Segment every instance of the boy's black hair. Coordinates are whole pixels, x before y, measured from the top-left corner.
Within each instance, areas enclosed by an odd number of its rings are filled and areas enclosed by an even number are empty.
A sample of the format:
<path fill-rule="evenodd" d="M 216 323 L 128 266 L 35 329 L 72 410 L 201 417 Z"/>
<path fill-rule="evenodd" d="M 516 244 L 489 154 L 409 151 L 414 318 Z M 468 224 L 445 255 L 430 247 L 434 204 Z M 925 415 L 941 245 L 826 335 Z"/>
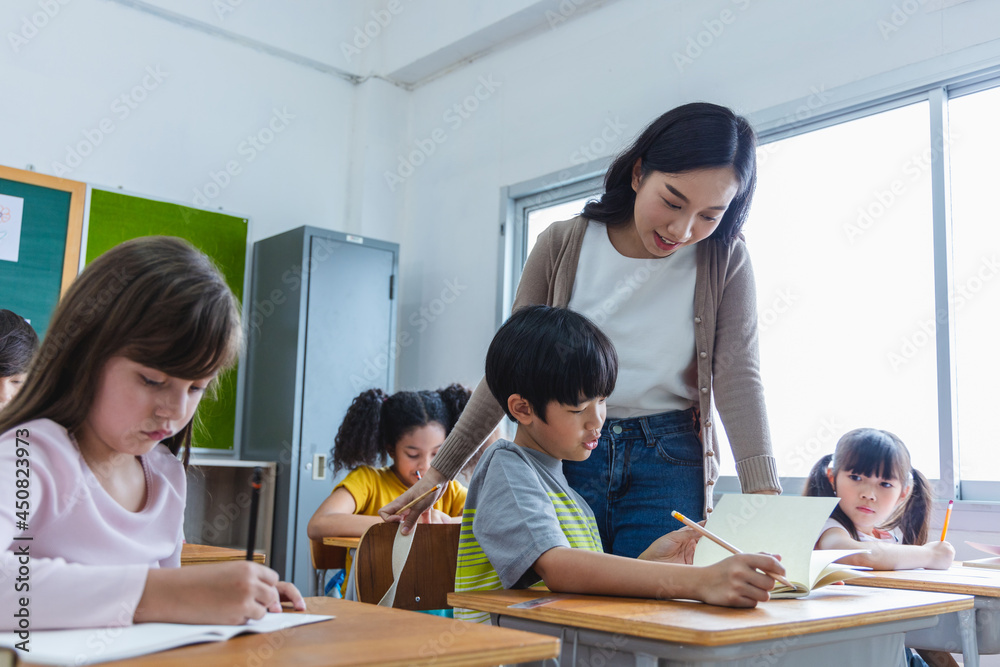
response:
<path fill-rule="evenodd" d="M 39 339 L 33 328 L 22 317 L 11 311 L 6 309 L 0 311 L 0 377 L 8 377 L 21 374 L 26 372 L 32 357 L 39 347 Z"/>
<path fill-rule="evenodd" d="M 486 359 L 486 381 L 493 395 L 509 417 L 513 418 L 507 406 L 508 398 L 516 393 L 527 400 L 535 413 L 544 423 L 548 403 L 553 400 L 568 405 L 578 405 L 582 400 L 610 396 L 614 389 L 618 370 L 618 358 L 613 344 L 599 328 L 584 316 L 567 309 L 538 305 L 523 308 L 514 313 L 499 329 L 490 345 Z"/>

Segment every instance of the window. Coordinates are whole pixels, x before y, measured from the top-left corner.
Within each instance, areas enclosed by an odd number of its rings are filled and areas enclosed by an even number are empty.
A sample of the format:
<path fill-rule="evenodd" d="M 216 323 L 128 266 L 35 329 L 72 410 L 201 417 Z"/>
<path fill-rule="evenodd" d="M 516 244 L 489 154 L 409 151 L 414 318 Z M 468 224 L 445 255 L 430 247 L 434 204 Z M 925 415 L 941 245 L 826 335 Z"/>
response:
<path fill-rule="evenodd" d="M 997 345 L 1000 302 L 1000 230 L 994 200 L 998 177 L 996 157 L 1000 152 L 1000 130 L 996 124 L 1000 114 L 1000 87 L 955 98 L 949 103 L 953 237 L 952 305 L 955 319 L 955 354 L 960 470 L 962 480 L 997 480 L 1000 469 L 1000 448 L 996 445 L 997 430 L 993 420 L 1000 396 L 997 381 L 1000 376 L 1000 349 Z"/>
<path fill-rule="evenodd" d="M 604 160 L 575 168 L 559 174 L 567 179 L 559 185 L 553 185 L 548 178 L 538 179 L 503 189 L 501 196 L 508 213 L 502 225 L 503 233 L 498 290 L 497 328 L 504 322 L 510 313 L 523 266 L 539 234 L 553 222 L 569 219 L 579 214 L 588 200 L 602 192 L 603 174 L 609 164 Z"/>
<path fill-rule="evenodd" d="M 773 121 L 761 135 L 758 188 L 745 233 L 757 280 L 762 372 L 775 455 L 787 491 L 797 493 L 813 462 L 833 449 L 840 435 L 866 425 L 896 432 L 909 447 L 917 468 L 940 483 L 940 494 L 950 497 L 950 487 L 960 488 L 960 499 L 1000 500 L 1000 449 L 994 445 L 992 417 L 998 394 L 994 379 L 1000 376 L 1000 347 L 995 344 L 1000 298 L 1000 224 L 996 223 L 992 194 L 1000 175 L 994 157 L 1000 153 L 1000 80 L 995 73 L 973 73 L 804 118 L 771 110 Z M 525 217 L 518 237 L 527 248 L 547 223 L 573 215 L 587 198 L 602 192 L 600 178 L 593 178 L 590 191 L 577 190 L 569 213 L 547 203 L 517 212 Z M 723 475 L 735 475 L 735 465 L 724 443 Z M 734 478 L 721 482 L 720 491 L 737 490 Z"/>
<path fill-rule="evenodd" d="M 932 227 L 928 148 L 928 104 L 923 102 L 799 135 L 760 147 L 758 186 L 745 233 L 757 281 L 762 375 L 775 454 L 781 476 L 805 477 L 817 459 L 832 451 L 838 438 L 849 429 L 868 426 L 890 430 L 901 437 L 926 476 L 938 476 Z"/>
<path fill-rule="evenodd" d="M 533 248 L 539 234 L 554 222 L 570 219 L 579 215 L 590 197 L 590 195 L 562 203 L 532 210 L 527 212 L 527 228 L 525 238 L 526 248 L 525 259 Z M 599 192 L 594 194 L 599 196 Z"/>

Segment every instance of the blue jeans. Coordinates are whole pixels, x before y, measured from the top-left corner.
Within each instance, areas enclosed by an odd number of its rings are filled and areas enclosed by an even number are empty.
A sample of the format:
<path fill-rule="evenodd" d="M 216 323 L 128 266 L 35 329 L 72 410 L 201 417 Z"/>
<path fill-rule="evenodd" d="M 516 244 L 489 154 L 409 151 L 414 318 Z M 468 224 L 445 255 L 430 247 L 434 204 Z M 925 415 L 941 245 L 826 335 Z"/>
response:
<path fill-rule="evenodd" d="M 608 419 L 604 424 L 598 446 L 586 462 L 563 461 L 563 469 L 569 483 L 593 508 L 605 552 L 635 558 L 660 536 L 683 526 L 671 516 L 671 511 L 676 510 L 696 521 L 703 519 L 704 489 L 703 475 L 704 453 L 698 430 L 697 410 L 675 411 L 628 419 Z"/>

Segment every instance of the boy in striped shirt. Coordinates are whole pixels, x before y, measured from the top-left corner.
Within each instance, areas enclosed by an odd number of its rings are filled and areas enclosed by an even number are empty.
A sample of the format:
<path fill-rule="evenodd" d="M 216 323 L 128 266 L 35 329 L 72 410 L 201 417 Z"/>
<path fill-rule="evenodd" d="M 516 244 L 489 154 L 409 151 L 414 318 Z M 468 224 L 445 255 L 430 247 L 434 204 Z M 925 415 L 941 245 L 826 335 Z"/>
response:
<path fill-rule="evenodd" d="M 774 557 L 757 553 L 734 556 L 707 568 L 689 565 L 698 534 L 687 528 L 662 536 L 635 560 L 604 553 L 594 515 L 585 500 L 569 486 L 562 472 L 562 460 L 585 461 L 597 445 L 606 414 L 605 399 L 614 389 L 618 368 L 617 355 L 609 339 L 588 319 L 567 309 L 533 305 L 517 311 L 497 332 L 486 356 L 486 381 L 493 395 L 518 426 L 514 441 L 499 440 L 485 451 L 471 479 L 463 517 L 456 575 L 456 591 L 523 588 L 544 583 L 551 591 L 658 598 L 687 598 L 724 606 L 751 607 L 766 599 L 775 580 L 763 572 L 785 573 Z M 455 617 L 478 622 L 488 621 L 487 614 L 457 608 Z"/>

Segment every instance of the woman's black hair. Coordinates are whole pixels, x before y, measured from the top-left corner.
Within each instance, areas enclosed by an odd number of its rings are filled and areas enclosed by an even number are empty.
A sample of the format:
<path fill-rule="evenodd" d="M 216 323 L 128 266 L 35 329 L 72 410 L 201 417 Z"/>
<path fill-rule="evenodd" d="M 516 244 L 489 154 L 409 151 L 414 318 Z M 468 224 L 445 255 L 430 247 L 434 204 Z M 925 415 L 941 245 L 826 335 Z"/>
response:
<path fill-rule="evenodd" d="M 840 439 L 833 455 L 826 455 L 817 462 L 810 472 L 803 496 L 837 497 L 831 481 L 841 471 L 867 476 L 876 476 L 886 479 L 898 479 L 904 487 L 911 486 L 909 495 L 898 506 L 885 525 L 879 527 L 888 530 L 899 528 L 905 544 L 924 545 L 927 540 L 932 499 L 931 487 L 925 476 L 911 466 L 909 453 L 899 437 L 887 431 L 869 428 L 851 430 Z M 859 536 L 855 525 L 838 505 L 830 515 L 846 529 L 853 539 L 858 540 Z"/>
<path fill-rule="evenodd" d="M 507 406 L 509 396 L 518 394 L 527 400 L 544 423 L 547 404 L 553 400 L 568 405 L 579 405 L 582 396 L 588 399 L 609 396 L 614 390 L 618 369 L 618 357 L 612 343 L 600 329 L 584 316 L 568 309 L 537 305 L 522 308 L 513 314 L 496 333 L 487 352 L 485 375 L 489 389 L 510 418 L 514 419 Z"/>
<path fill-rule="evenodd" d="M 357 467 L 362 465 L 377 466 L 388 456 L 392 455 L 396 443 L 414 429 L 434 423 L 441 425 L 446 435 L 453 429 L 472 392 L 461 384 L 452 384 L 436 391 L 402 391 L 389 395 L 377 388 L 364 391 L 353 400 L 335 437 L 335 445 L 331 452 L 334 470 Z"/>
<path fill-rule="evenodd" d="M 39 347 L 39 340 L 35 331 L 25 319 L 10 310 L 0 309 L 0 378 L 19 375 L 27 372 L 31 359 Z"/>
<path fill-rule="evenodd" d="M 691 103 L 670 110 L 651 123 L 628 148 L 614 159 L 605 176 L 605 191 L 599 200 L 588 202 L 581 215 L 585 218 L 609 224 L 621 224 L 632 220 L 636 194 L 632 187 L 633 166 L 640 160 L 643 178 L 651 172 L 678 174 L 698 169 L 732 167 L 740 187 L 712 236 L 727 243 L 739 234 L 748 216 L 757 178 L 756 147 L 756 134 L 747 120 L 725 107 L 708 103 Z"/>

